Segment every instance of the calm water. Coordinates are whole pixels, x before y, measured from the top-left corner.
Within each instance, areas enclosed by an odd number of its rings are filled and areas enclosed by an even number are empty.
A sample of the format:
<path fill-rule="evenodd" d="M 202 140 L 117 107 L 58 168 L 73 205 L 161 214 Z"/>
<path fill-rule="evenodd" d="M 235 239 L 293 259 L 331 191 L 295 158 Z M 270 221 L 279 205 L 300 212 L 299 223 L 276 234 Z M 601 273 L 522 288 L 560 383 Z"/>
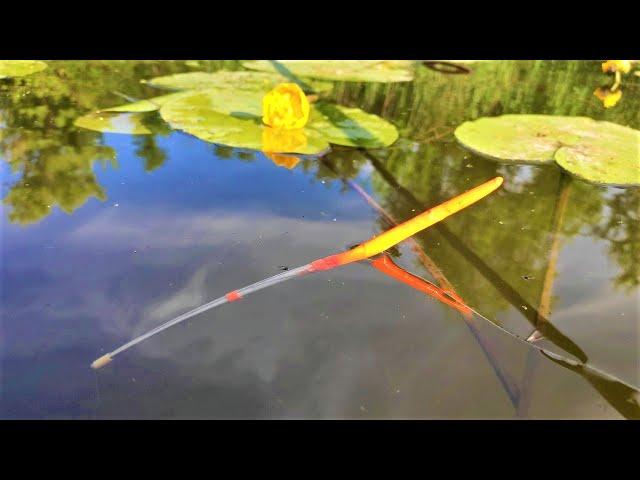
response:
<path fill-rule="evenodd" d="M 360 186 L 398 222 L 499 174 L 506 178 L 500 192 L 415 237 L 432 262 L 425 262 L 411 244 L 401 245 L 394 258 L 401 267 L 433 281 L 444 277 L 471 307 L 516 334 L 528 337 L 539 314 L 548 318 L 551 330 L 539 345 L 570 358 L 580 357 L 629 384 L 639 386 L 640 190 L 594 186 L 568 177 L 555 166 L 507 166 L 473 155 L 457 145 L 450 132 L 461 122 L 481 116 L 514 113 L 583 115 L 640 128 L 640 77 L 626 77 L 620 104 L 606 111 L 592 92 L 607 81 L 597 62 L 492 62 L 476 64 L 471 75 L 448 75 L 423 68 L 414 83 L 386 85 L 336 84 L 331 94 L 336 101 L 378 114 L 398 125 L 402 139 L 387 150 L 336 149 L 322 159 L 303 158 L 292 170 L 278 165 L 263 154 L 217 146 L 169 129 L 154 112 L 142 118 L 155 135 L 102 134 L 73 127 L 74 118 L 94 110 L 124 103 L 115 91 L 143 99 L 159 93 L 139 80 L 159 75 L 193 70 L 240 69 L 236 62 L 98 62 L 56 61 L 44 72 L 0 84 L 0 170 L 2 174 L 0 388 L 0 418 L 619 418 L 638 416 L 637 396 L 629 387 L 550 360 L 475 316 L 471 328 L 456 311 L 384 275 L 367 264 L 357 264 L 283 284 L 237 303 L 207 312 L 132 349 L 98 372 L 89 369 L 92 360 L 160 323 L 228 291 L 345 248 L 390 227 L 348 180 Z"/>

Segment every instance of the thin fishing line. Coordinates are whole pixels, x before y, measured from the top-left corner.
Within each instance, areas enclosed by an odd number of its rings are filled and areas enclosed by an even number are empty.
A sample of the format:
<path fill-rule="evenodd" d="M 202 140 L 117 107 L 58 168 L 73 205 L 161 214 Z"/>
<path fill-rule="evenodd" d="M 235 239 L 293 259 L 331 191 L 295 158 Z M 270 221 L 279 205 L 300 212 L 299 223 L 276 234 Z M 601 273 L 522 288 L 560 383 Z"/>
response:
<path fill-rule="evenodd" d="M 602 376 L 607 377 L 636 391 L 640 391 L 640 387 L 632 385 L 620 379 L 614 375 L 595 366 L 578 361 L 569 359 L 563 356 L 539 346 L 533 343 L 529 342 L 524 338 L 510 331 L 498 324 L 490 320 L 469 306 L 465 305 L 468 309 L 476 315 L 504 333 L 524 344 L 537 350 L 542 353 L 563 361 L 575 366 L 581 366 Z"/>
<path fill-rule="evenodd" d="M 540 352 L 548 355 L 554 358 L 559 359 L 574 366 L 581 366 L 597 374 L 614 380 L 636 391 L 640 391 L 640 388 L 627 383 L 615 376 L 594 366 L 579 361 L 575 361 L 567 358 L 543 348 L 512 332 L 506 329 L 497 323 L 490 320 L 486 317 L 453 296 L 448 291 L 443 291 L 451 300 L 479 317 L 503 332 L 528 346 L 532 347 Z M 411 275 L 436 288 L 442 290 L 431 282 L 418 275 L 407 272 Z M 476 335 L 475 327 L 472 327 L 472 332 Z M 368 259 L 371 261 L 376 257 Z M 498 373 L 501 381 L 503 380 Z M 485 346 L 481 345 L 482 349 Z"/>

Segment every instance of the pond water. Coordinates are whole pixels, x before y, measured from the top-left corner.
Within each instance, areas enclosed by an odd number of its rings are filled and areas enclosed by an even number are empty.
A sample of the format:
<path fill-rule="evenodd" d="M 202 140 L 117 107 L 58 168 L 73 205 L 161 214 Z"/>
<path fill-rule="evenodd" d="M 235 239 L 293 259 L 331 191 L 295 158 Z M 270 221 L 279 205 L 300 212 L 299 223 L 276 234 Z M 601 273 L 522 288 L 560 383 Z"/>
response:
<path fill-rule="evenodd" d="M 242 69 L 237 61 L 51 61 L 47 70 L 26 77 L 0 81 L 0 170 L 2 174 L 0 388 L 0 418 L 337 418 L 358 419 L 381 418 L 638 418 L 638 394 L 630 386 L 639 386 L 640 189 L 596 186 L 566 175 L 555 165 L 504 165 L 473 154 L 458 145 L 451 131 L 465 120 L 508 113 L 582 115 L 640 128 L 640 77 L 626 77 L 621 101 L 607 110 L 592 92 L 607 81 L 598 62 L 505 61 L 473 63 L 470 75 L 451 75 L 421 67 L 414 82 L 390 84 L 336 83 L 329 95 L 334 101 L 379 115 L 397 125 L 401 139 L 387 149 L 335 148 L 325 156 L 280 164 L 259 152 L 214 145 L 168 127 L 154 111 L 143 116 L 153 135 L 103 134 L 74 126 L 74 119 L 91 111 L 124 103 L 119 92 L 135 98 L 151 98 L 160 92 L 139 81 L 160 75 L 198 70 Z M 131 349 L 98 372 L 88 367 L 95 358 L 174 316 L 241 286 L 349 247 L 391 227 L 380 209 L 399 222 L 500 174 L 505 178 L 503 189 L 415 237 L 417 244 L 403 243 L 393 253 L 397 265 L 434 282 L 447 282 L 468 305 L 491 321 L 526 339 L 541 316 L 549 327 L 539 345 L 573 360 L 579 358 L 616 378 L 607 378 L 547 357 L 506 334 L 478 315 L 467 321 L 456 311 L 361 262 L 279 285 L 237 303 L 206 312 Z M 380 208 L 375 209 L 358 188 L 362 188 Z"/>

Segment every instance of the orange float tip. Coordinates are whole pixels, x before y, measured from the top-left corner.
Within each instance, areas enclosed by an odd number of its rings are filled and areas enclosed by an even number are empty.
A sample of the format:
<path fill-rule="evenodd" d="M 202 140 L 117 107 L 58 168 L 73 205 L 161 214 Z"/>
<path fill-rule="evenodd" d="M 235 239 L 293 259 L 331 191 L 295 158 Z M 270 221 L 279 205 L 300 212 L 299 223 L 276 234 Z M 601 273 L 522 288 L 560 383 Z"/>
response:
<path fill-rule="evenodd" d="M 112 357 L 108 354 L 107 354 L 97 359 L 91 364 L 91 368 L 96 370 L 104 366 L 112 361 Z"/>

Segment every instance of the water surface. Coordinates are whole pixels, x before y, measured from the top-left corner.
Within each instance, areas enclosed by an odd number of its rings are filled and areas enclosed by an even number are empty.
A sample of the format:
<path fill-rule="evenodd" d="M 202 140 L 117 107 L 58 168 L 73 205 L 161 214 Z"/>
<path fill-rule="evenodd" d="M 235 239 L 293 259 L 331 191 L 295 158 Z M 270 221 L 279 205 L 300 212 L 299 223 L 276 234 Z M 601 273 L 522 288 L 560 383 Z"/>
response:
<path fill-rule="evenodd" d="M 413 83 L 382 85 L 337 83 L 330 95 L 335 101 L 381 115 L 398 126 L 402 138 L 389 149 L 367 150 L 337 148 L 321 159 L 304 157 L 292 170 L 277 164 L 262 153 L 217 146 L 168 128 L 154 112 L 143 117 L 154 135 L 102 134 L 74 127 L 73 120 L 87 112 L 123 103 L 117 92 L 146 99 L 159 93 L 139 80 L 160 75 L 194 70 L 241 69 L 238 62 L 178 62 L 54 61 L 47 70 L 21 79 L 0 81 L 0 169 L 2 173 L 0 389 L 0 418 L 622 418 L 638 414 L 623 387 L 551 360 L 474 316 L 475 334 L 456 311 L 384 275 L 367 264 L 357 264 L 280 285 L 235 304 L 207 312 L 132 349 L 97 373 L 88 367 L 95 358 L 164 321 L 231 290 L 358 243 L 391 226 L 347 180 L 363 188 L 391 216 L 400 222 L 498 174 L 506 179 L 501 191 L 414 238 L 432 262 L 427 265 L 410 243 L 393 252 L 398 265 L 435 282 L 444 277 L 465 302 L 491 320 L 527 338 L 540 315 L 547 319 L 553 332 L 538 344 L 574 360 L 578 355 L 628 384 L 639 386 L 640 190 L 591 185 L 568 176 L 555 166 L 502 165 L 470 153 L 456 143 L 451 131 L 464 120 L 505 113 L 583 115 L 640 128 L 640 78 L 627 78 L 621 103 L 606 110 L 592 92 L 607 81 L 597 62 L 508 61 L 475 64 L 470 75 L 449 75 L 422 68 Z M 496 368 L 512 381 L 511 391 L 496 374 Z M 490 344 L 489 358 L 479 342 Z"/>

